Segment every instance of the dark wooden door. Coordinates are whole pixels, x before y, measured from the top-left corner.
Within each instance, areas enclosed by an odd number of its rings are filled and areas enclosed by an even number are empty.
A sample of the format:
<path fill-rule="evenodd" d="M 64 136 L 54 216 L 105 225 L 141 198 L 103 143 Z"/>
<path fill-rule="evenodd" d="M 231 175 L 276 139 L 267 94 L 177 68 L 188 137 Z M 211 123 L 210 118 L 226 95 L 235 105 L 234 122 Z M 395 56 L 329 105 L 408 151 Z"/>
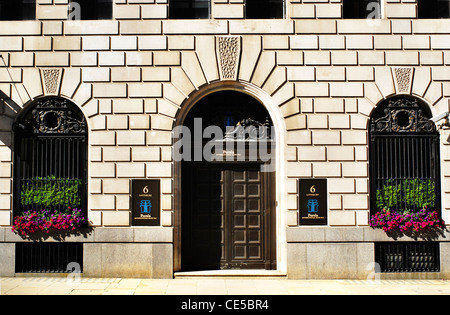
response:
<path fill-rule="evenodd" d="M 228 254 L 226 267 L 235 268 L 265 268 L 265 258 L 264 245 L 265 241 L 264 228 L 264 215 L 263 180 L 258 166 L 250 168 L 229 170 L 225 171 L 226 181 L 228 187 L 229 195 L 226 200 L 228 202 L 226 215 L 227 225 L 227 234 Z"/>
<path fill-rule="evenodd" d="M 183 180 L 182 193 L 183 197 L 182 220 L 182 270 L 234 269 L 268 269 L 272 268 L 271 259 L 271 206 L 268 174 L 261 172 L 259 164 L 232 165 L 225 165 L 201 163 L 188 163 L 183 166 Z"/>

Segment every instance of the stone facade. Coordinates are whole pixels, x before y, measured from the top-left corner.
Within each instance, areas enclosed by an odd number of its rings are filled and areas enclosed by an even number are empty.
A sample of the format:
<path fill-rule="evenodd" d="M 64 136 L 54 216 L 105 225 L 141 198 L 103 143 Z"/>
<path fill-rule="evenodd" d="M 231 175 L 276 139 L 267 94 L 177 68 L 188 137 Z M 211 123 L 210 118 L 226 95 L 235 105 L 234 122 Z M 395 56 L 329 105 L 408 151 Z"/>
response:
<path fill-rule="evenodd" d="M 182 107 L 192 96 L 212 86 L 219 90 L 226 89 L 230 80 L 257 95 L 271 113 L 278 135 L 277 160 L 277 268 L 292 278 L 366 278 L 372 271 L 366 268 L 373 260 L 373 242 L 389 238 L 369 228 L 368 119 L 379 101 L 398 94 L 411 94 L 425 101 L 434 115 L 449 110 L 450 84 L 450 19 L 426 20 L 416 19 L 416 4 L 414 0 L 384 0 L 383 18 L 378 20 L 342 20 L 342 0 L 286 0 L 286 18 L 277 20 L 244 20 L 243 0 L 212 0 L 211 20 L 172 20 L 168 18 L 168 0 L 114 0 L 112 20 L 90 21 L 67 21 L 67 0 L 38 0 L 36 21 L 0 21 L 0 86 L 2 101 L 0 112 L 0 238 L 2 248 L 23 240 L 9 231 L 12 221 L 13 141 L 12 124 L 17 114 L 35 99 L 47 95 L 55 95 L 70 99 L 82 109 L 89 127 L 88 190 L 88 216 L 95 230 L 86 240 L 86 274 L 97 276 L 128 276 L 171 277 L 176 266 L 172 230 L 177 224 L 177 182 L 172 155 L 172 131 Z M 161 178 L 161 228 L 131 228 L 130 201 L 130 182 L 132 178 Z M 304 177 L 327 178 L 329 197 L 328 228 L 306 228 L 298 226 L 298 196 L 297 179 Z M 449 130 L 441 129 L 442 218 L 450 223 L 450 163 Z M 144 271 L 134 274 L 123 266 L 130 266 L 129 255 L 138 251 Z M 14 257 L 11 249 L 5 250 L 6 256 L 1 257 L 2 274 L 11 274 Z M 450 277 L 448 255 L 441 254 L 442 276 Z M 316 268 L 318 264 L 325 266 L 322 271 Z M 325 252 L 331 256 L 318 255 Z"/>

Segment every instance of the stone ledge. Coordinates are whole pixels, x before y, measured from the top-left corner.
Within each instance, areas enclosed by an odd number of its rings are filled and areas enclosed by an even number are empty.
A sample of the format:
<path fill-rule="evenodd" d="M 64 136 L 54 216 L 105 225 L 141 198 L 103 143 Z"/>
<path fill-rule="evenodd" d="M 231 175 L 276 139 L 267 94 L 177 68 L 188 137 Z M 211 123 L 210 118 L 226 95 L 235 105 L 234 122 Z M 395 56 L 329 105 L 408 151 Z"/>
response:
<path fill-rule="evenodd" d="M 271 20 L 233 20 L 229 22 L 230 33 L 233 34 L 294 34 L 294 22 L 291 20 Z"/>
<path fill-rule="evenodd" d="M 204 34 L 227 34 L 228 30 L 228 25 L 227 21 L 213 20 L 201 20 L 195 19 L 193 20 L 164 20 L 162 23 L 163 27 L 162 28 L 163 34 L 193 34 L 197 35 Z"/>
<path fill-rule="evenodd" d="M 290 227 L 286 229 L 287 243 L 336 242 L 378 242 L 401 241 L 427 241 L 422 238 L 414 238 L 406 236 L 401 236 L 397 238 L 389 237 L 386 233 L 381 230 L 375 230 L 369 227 Z M 446 242 L 450 241 L 450 231 L 444 231 L 444 234 L 430 240 L 435 241 Z"/>
<path fill-rule="evenodd" d="M 13 242 L 23 242 L 36 241 L 36 240 L 44 242 L 61 242 L 59 241 L 70 242 L 97 243 L 107 242 L 110 243 L 173 243 L 173 233 L 172 228 L 156 227 L 139 227 L 107 228 L 103 228 L 82 229 L 78 235 L 70 235 L 63 237 L 58 237 L 58 234 L 42 234 L 42 237 L 30 240 L 24 239 L 18 235 L 12 232 L 10 228 L 0 228 L 0 242 L 10 243 Z"/>

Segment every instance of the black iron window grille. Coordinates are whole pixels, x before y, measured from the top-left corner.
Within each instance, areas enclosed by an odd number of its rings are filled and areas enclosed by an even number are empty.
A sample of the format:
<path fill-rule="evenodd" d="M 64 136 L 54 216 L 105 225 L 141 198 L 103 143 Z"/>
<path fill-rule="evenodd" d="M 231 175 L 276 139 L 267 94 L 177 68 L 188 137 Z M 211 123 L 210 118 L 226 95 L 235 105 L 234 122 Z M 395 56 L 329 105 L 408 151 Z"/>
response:
<path fill-rule="evenodd" d="M 381 0 L 343 0 L 343 19 L 376 19 L 381 18 Z"/>
<path fill-rule="evenodd" d="M 18 119 L 14 126 L 15 147 L 14 152 L 14 214 L 19 215 L 26 211 L 35 210 L 66 211 L 68 207 L 80 209 L 85 216 L 87 212 L 87 130 L 85 118 L 80 109 L 74 104 L 67 100 L 59 98 L 45 98 L 38 101 Z"/>
<path fill-rule="evenodd" d="M 418 18 L 428 19 L 445 18 L 450 18 L 450 0 L 418 0 L 417 5 L 417 14 Z"/>
<path fill-rule="evenodd" d="M 77 272 L 81 273 L 83 270 L 83 243 L 56 243 L 32 242 L 30 243 L 16 243 L 16 262 L 15 269 L 16 273 L 62 273 Z"/>
<path fill-rule="evenodd" d="M 36 16 L 36 0 L 0 0 L 0 20 L 6 20 L 10 21 L 15 20 L 35 20 Z"/>
<path fill-rule="evenodd" d="M 429 120 L 432 116 L 426 109 L 426 105 L 422 104 L 416 99 L 404 96 L 388 99 L 379 105 L 371 117 L 369 134 L 370 138 L 369 150 L 371 205 L 371 213 L 373 214 L 383 209 L 388 209 L 398 211 L 417 211 L 426 206 L 428 210 L 434 210 L 440 213 L 440 168 L 439 145 L 439 134 L 433 122 Z"/>
<path fill-rule="evenodd" d="M 280 19 L 284 18 L 285 14 L 285 0 L 245 0 L 245 18 L 250 19 Z"/>
<path fill-rule="evenodd" d="M 171 19 L 210 19 L 210 0 L 169 0 L 169 15 Z"/>
<path fill-rule="evenodd" d="M 439 242 L 391 242 L 383 243 L 375 243 L 375 260 L 380 268 L 380 272 L 386 273 L 405 272 L 440 272 L 440 263 Z"/>

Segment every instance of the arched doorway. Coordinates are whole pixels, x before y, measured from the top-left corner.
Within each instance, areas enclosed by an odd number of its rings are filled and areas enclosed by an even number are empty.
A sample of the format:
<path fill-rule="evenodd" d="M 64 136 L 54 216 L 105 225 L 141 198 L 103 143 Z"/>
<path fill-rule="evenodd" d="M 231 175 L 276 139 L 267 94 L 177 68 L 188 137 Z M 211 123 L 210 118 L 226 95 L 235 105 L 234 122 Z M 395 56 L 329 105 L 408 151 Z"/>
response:
<path fill-rule="evenodd" d="M 183 124 L 182 137 L 185 141 L 182 145 L 174 144 L 174 155 L 180 154 L 180 204 L 181 212 L 180 237 L 181 271 L 230 269 L 276 269 L 275 210 L 275 177 L 274 158 L 275 144 L 271 119 L 266 109 L 258 100 L 247 94 L 233 90 L 224 90 L 209 94 L 198 100 L 185 117 Z"/>

